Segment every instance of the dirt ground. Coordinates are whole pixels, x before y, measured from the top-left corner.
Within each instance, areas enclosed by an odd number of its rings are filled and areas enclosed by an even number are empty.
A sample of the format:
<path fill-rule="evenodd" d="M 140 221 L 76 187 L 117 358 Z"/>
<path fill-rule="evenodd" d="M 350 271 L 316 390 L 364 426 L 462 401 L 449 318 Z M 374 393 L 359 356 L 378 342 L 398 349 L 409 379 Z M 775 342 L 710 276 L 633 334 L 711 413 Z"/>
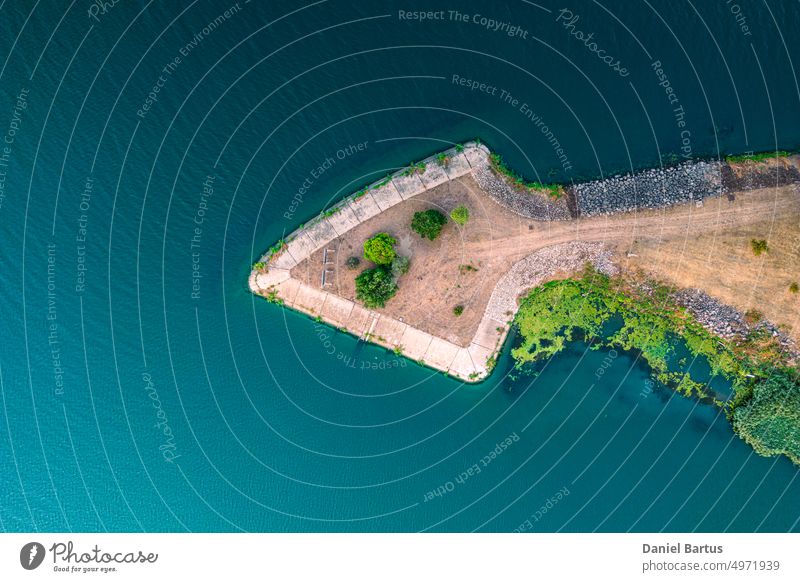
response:
<path fill-rule="evenodd" d="M 709 294 L 740 309 L 756 308 L 775 323 L 792 327 L 792 335 L 800 340 L 800 295 L 788 292 L 790 282 L 800 279 L 800 194 L 796 186 L 760 189 L 708 200 L 702 206 L 684 205 L 666 209 L 560 222 L 537 222 L 512 213 L 485 194 L 469 174 L 400 203 L 370 219 L 329 244 L 329 268 L 335 272 L 325 289 L 354 301 L 354 276 L 371 264 L 362 257 L 363 241 L 378 232 L 386 232 L 398 239 L 398 253 L 411 259 L 410 271 L 399 279 L 399 291 L 381 312 L 464 347 L 470 344 L 495 285 L 517 260 L 543 247 L 576 240 L 605 242 L 614 248 L 617 262 L 625 268 L 638 268 L 679 286 L 703 288 Z M 464 228 L 449 221 L 435 242 L 421 238 L 409 228 L 414 212 L 434 207 L 446 214 L 462 203 L 470 209 L 470 220 Z M 292 276 L 320 289 L 324 248 L 292 269 Z M 760 257 L 754 256 L 749 242 L 752 237 L 768 239 L 770 251 Z M 351 271 L 344 264 L 349 256 L 361 257 L 361 266 Z M 453 307 L 464 305 L 463 315 L 454 316 Z"/>
<path fill-rule="evenodd" d="M 673 237 L 660 241 L 655 236 L 641 237 L 617 247 L 620 251 L 618 263 L 625 268 L 639 268 L 679 287 L 700 288 L 716 298 L 744 312 L 753 309 L 759 311 L 770 321 L 787 326 L 791 336 L 800 342 L 800 294 L 790 292 L 789 288 L 792 282 L 800 283 L 800 215 L 798 211 L 799 191 L 789 186 L 778 189 L 766 189 L 737 194 L 737 201 L 742 207 L 741 215 L 720 220 L 718 227 L 701 234 Z M 749 242 L 753 239 L 768 240 L 769 251 L 756 257 Z M 724 199 L 708 204 L 706 209 L 713 214 L 715 206 L 729 204 Z"/>

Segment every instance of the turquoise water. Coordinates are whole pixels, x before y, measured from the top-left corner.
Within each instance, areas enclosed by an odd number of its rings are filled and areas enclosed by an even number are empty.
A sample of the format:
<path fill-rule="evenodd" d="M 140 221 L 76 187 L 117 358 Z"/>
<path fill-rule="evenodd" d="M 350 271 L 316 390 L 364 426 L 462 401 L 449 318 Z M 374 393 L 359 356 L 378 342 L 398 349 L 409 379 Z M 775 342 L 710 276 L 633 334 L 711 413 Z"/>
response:
<path fill-rule="evenodd" d="M 489 381 L 469 387 L 251 296 L 245 287 L 249 266 L 264 249 L 339 197 L 409 161 L 477 135 L 529 178 L 569 181 L 722 152 L 797 148 L 800 142 L 799 88 L 790 56 L 800 54 L 797 3 L 742 4 L 739 21 L 728 4 L 572 3 L 572 29 L 557 20 L 561 5 L 458 3 L 467 20 L 402 21 L 398 11 L 422 8 L 403 4 L 255 2 L 119 3 L 90 17 L 86 3 L 0 2 L 0 132 L 9 140 L 0 151 L 2 258 L 0 477 L 0 525 L 4 530 L 151 531 L 661 531 L 785 531 L 798 529 L 799 471 L 785 459 L 760 458 L 735 436 L 717 409 L 654 387 L 633 354 L 612 358 L 577 341 L 533 376 L 510 379 L 507 350 Z M 623 78 L 572 34 L 580 29 L 628 70 Z M 475 13 L 520 27 L 514 36 L 485 28 Z M 650 64 L 659 60 L 677 102 L 670 98 Z M 567 163 L 533 120 L 534 115 L 554 133 Z M 458 84 L 460 77 L 486 84 L 483 91 Z"/>

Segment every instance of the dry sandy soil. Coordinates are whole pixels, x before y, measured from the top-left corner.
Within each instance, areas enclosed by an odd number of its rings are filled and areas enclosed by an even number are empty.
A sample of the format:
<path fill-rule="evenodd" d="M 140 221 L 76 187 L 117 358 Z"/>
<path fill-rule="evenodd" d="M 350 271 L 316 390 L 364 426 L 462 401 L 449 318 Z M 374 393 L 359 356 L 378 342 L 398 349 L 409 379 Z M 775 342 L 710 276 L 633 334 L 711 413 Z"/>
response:
<path fill-rule="evenodd" d="M 605 242 L 616 250 L 616 261 L 623 267 L 640 269 L 682 287 L 698 287 L 717 298 L 744 311 L 755 307 L 774 323 L 792 326 L 791 335 L 800 340 L 800 295 L 788 292 L 790 282 L 800 279 L 800 193 L 796 185 L 737 193 L 732 201 L 729 197 L 707 199 L 703 206 L 685 205 L 665 209 L 559 222 L 539 222 L 521 217 L 495 202 L 467 175 L 400 203 L 366 221 L 329 245 L 335 275 L 326 289 L 354 301 L 354 276 L 370 264 L 362 258 L 358 270 L 348 270 L 344 263 L 349 256 L 362 257 L 363 241 L 378 232 L 386 232 L 398 239 L 398 252 L 411 259 L 410 271 L 399 279 L 399 291 L 381 312 L 464 347 L 473 337 L 495 284 L 517 260 L 543 247 L 576 240 Z M 409 226 L 414 212 L 434 207 L 446 214 L 462 203 L 470 209 L 470 222 L 463 228 L 449 221 L 436 241 L 421 239 Z M 324 249 L 292 268 L 292 276 L 319 289 Z M 770 251 L 756 258 L 750 247 L 751 238 L 768 239 Z M 464 313 L 458 318 L 452 311 L 456 305 L 464 305 Z M 461 266 L 470 264 L 476 272 Z"/>

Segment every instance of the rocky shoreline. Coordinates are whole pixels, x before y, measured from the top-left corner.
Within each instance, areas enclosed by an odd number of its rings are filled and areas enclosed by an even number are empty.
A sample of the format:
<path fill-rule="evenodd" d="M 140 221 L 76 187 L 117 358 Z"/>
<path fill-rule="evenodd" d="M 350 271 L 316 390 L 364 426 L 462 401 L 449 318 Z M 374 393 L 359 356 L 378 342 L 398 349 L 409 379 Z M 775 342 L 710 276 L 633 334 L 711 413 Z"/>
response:
<path fill-rule="evenodd" d="M 766 320 L 761 320 L 752 324 L 748 323 L 744 314 L 732 307 L 722 303 L 710 296 L 700 289 L 684 289 L 674 292 L 673 297 L 679 305 L 683 307 L 698 320 L 698 322 L 711 332 L 720 337 L 730 340 L 741 340 L 753 332 L 764 332 L 774 337 L 791 361 L 800 359 L 797 342 L 772 323 Z"/>
<path fill-rule="evenodd" d="M 705 199 L 735 192 L 800 183 L 800 169 L 787 158 L 777 158 L 769 163 L 749 162 L 732 165 L 723 161 L 689 161 L 675 166 L 656 168 L 564 186 L 565 196 L 560 200 L 553 200 L 544 194 L 513 185 L 489 164 L 475 169 L 474 176 L 479 185 L 497 202 L 519 215 L 536 220 L 564 220 L 648 209 L 655 209 L 693 202 L 701 204 Z"/>
<path fill-rule="evenodd" d="M 697 161 L 684 163 L 673 167 L 652 169 L 574 185 L 567 188 L 574 196 L 579 216 L 594 216 L 645 209 L 655 209 L 685 203 L 700 202 L 706 198 L 717 196 L 727 192 L 722 179 L 722 162 Z"/>
<path fill-rule="evenodd" d="M 474 338 L 466 348 L 369 309 L 293 278 L 290 269 L 342 234 L 383 211 L 439 185 L 469 173 L 493 201 L 516 214 L 536 221 L 568 221 L 575 218 L 619 213 L 697 202 L 729 192 L 730 184 L 746 189 L 800 181 L 797 158 L 784 158 L 775 163 L 728 164 L 723 162 L 692 162 L 568 186 L 562 199 L 556 200 L 541 192 L 516 186 L 492 166 L 489 149 L 475 142 L 446 151 L 448 164 L 440 164 L 438 155 L 424 160 L 422 172 L 401 171 L 350 196 L 325 213 L 296 230 L 262 256 L 249 275 L 249 286 L 254 293 L 312 316 L 357 336 L 401 352 L 406 356 L 465 381 L 478 382 L 490 373 L 496 356 L 508 333 L 508 324 L 517 312 L 521 294 L 556 276 L 569 276 L 589 262 L 608 275 L 618 272 L 610 251 L 602 242 L 574 241 L 545 247 L 516 262 L 495 286 Z M 767 320 L 750 325 L 743 314 L 696 289 L 677 291 L 674 298 L 714 334 L 727 339 L 743 338 L 755 330 L 770 333 L 795 360 L 799 356 L 796 342 Z"/>
<path fill-rule="evenodd" d="M 515 213 L 528 218 L 544 221 L 567 220 L 574 218 L 573 214 L 570 210 L 566 199 L 555 201 L 540 193 L 527 191 L 511 185 L 487 163 L 474 169 L 473 176 L 480 187 L 495 201 Z"/>

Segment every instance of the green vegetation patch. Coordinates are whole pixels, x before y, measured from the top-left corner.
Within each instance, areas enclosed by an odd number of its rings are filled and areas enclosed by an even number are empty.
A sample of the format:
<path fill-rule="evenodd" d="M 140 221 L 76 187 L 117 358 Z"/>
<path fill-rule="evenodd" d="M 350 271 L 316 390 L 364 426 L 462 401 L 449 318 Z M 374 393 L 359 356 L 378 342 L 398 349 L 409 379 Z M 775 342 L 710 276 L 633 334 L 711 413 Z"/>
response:
<path fill-rule="evenodd" d="M 784 151 L 777 151 L 773 152 L 765 152 L 749 154 L 735 155 L 730 155 L 725 158 L 728 163 L 757 162 L 763 162 L 772 159 L 782 158 L 790 156 L 790 152 Z"/>
<path fill-rule="evenodd" d="M 375 235 L 368 239 L 364 243 L 364 257 L 369 260 L 378 265 L 390 265 L 395 258 L 396 254 L 394 247 L 397 241 L 387 233 L 383 232 Z"/>
<path fill-rule="evenodd" d="M 681 340 L 692 356 L 704 356 L 710 365 L 712 375 L 721 375 L 733 382 L 733 397 L 726 402 L 713 401 L 724 408 L 738 434 L 761 455 L 785 454 L 800 465 L 800 388 L 798 371 L 788 366 L 778 343 L 768 332 L 756 330 L 743 340 L 735 342 L 721 339 L 702 327 L 694 317 L 673 301 L 672 289 L 651 282 L 646 286 L 632 286 L 618 277 L 610 278 L 588 267 L 580 278 L 550 282 L 533 290 L 523 301 L 515 321 L 520 333 L 521 344 L 511 351 L 518 367 L 559 353 L 579 330 L 593 342 L 593 348 L 615 348 L 639 352 L 651 368 L 657 380 L 687 396 L 713 397 L 709 389 L 687 373 L 671 371 L 668 364 Z M 613 320 L 620 328 L 612 333 L 604 333 L 604 326 Z"/>
<path fill-rule="evenodd" d="M 461 205 L 451 210 L 450 217 L 453 221 L 462 226 L 468 222 L 469 218 L 469 209 L 465 206 Z"/>
<path fill-rule="evenodd" d="M 784 367 L 777 367 L 767 371 L 767 377 L 752 387 L 751 396 L 747 402 L 736 407 L 733 413 L 733 423 L 735 431 L 760 454 L 766 456 L 784 454 L 796 464 L 800 464 L 800 377 L 797 370 Z"/>
<path fill-rule="evenodd" d="M 375 268 L 365 270 L 355 278 L 356 298 L 369 308 L 384 307 L 387 301 L 396 294 L 398 287 L 394 277 L 388 268 L 380 266 Z"/>
<path fill-rule="evenodd" d="M 767 241 L 763 239 L 753 239 L 749 242 L 751 242 L 751 247 L 753 252 L 756 256 L 760 256 L 762 253 L 769 252 L 769 249 Z"/>
<path fill-rule="evenodd" d="M 434 209 L 430 209 L 425 211 L 416 212 L 413 216 L 411 224 L 411 228 L 422 237 L 431 240 L 435 240 L 439 235 L 443 227 L 447 220 L 445 216 L 440 212 Z"/>

